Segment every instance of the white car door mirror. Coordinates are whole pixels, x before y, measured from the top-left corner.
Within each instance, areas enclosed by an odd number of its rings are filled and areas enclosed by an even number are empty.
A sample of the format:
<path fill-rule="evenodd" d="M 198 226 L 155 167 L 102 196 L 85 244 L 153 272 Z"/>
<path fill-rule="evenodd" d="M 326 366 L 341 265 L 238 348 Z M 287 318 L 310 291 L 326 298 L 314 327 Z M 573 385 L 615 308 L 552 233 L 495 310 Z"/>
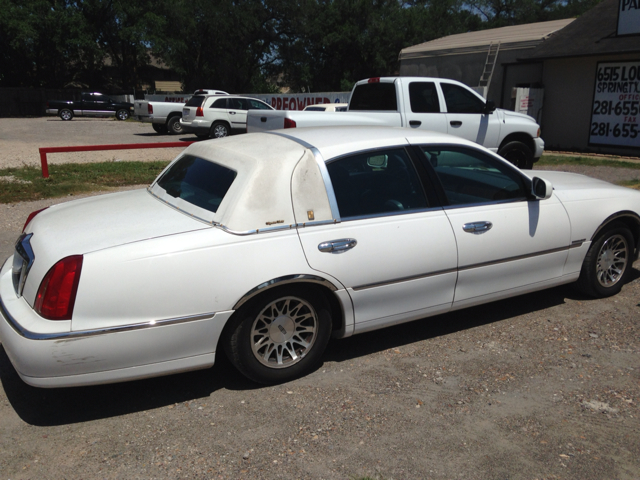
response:
<path fill-rule="evenodd" d="M 552 183 L 544 179 L 535 176 L 532 180 L 532 189 L 531 191 L 532 195 L 538 199 L 547 199 L 551 197 L 553 190 Z"/>

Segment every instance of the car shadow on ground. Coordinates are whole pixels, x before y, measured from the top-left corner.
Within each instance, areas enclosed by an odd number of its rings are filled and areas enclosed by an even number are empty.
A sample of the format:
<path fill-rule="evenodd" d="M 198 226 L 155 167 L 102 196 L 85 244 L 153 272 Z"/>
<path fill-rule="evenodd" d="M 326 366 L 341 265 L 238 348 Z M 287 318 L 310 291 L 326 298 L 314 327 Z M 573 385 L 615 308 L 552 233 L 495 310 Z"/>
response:
<path fill-rule="evenodd" d="M 117 384 L 72 388 L 44 389 L 28 386 L 19 378 L 1 345 L 0 347 L 0 380 L 9 401 L 20 418 L 27 423 L 36 426 L 50 426 L 76 423 L 133 413 L 206 397 L 221 389 L 236 390 L 258 389 L 262 387 L 247 380 L 233 367 L 224 355 L 219 355 L 213 368 L 204 370 Z M 568 286 L 563 286 L 465 309 L 343 339 L 331 341 L 323 357 L 323 362 L 341 362 L 417 342 L 438 337 L 561 305 L 567 299 L 591 301 Z M 630 281 L 640 278 L 640 271 L 633 269 Z"/>

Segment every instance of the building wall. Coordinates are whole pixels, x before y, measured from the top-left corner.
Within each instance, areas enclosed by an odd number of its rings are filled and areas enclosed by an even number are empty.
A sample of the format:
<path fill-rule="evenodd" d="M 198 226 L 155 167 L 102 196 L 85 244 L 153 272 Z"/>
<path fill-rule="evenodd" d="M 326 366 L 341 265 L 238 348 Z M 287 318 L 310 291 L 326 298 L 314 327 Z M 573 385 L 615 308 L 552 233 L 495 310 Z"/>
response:
<path fill-rule="evenodd" d="M 542 83 L 543 62 L 536 63 L 516 64 L 506 65 L 503 70 L 503 78 L 501 98 L 501 107 L 508 110 L 515 110 L 515 87 L 523 87 L 534 88 L 541 87 Z"/>
<path fill-rule="evenodd" d="M 400 76 L 415 76 L 447 78 L 459 81 L 471 87 L 476 87 L 483 72 L 487 56 L 488 45 L 485 50 L 479 53 L 435 55 L 426 57 L 406 59 L 401 60 L 399 72 Z M 487 96 L 487 100 L 493 100 L 499 108 L 508 108 L 511 100 L 510 96 L 504 97 L 502 93 L 503 88 L 504 64 L 515 63 L 517 58 L 527 57 L 533 48 L 505 49 L 500 50 Z"/>
<path fill-rule="evenodd" d="M 638 54 L 628 54 L 591 57 L 546 60 L 543 67 L 544 103 L 542 118 L 542 137 L 545 141 L 546 149 L 558 149 L 622 155 L 640 155 L 640 150 L 610 146 L 597 147 L 588 145 L 597 63 L 601 61 L 613 61 L 638 60 Z M 638 139 L 640 148 L 640 136 Z"/>

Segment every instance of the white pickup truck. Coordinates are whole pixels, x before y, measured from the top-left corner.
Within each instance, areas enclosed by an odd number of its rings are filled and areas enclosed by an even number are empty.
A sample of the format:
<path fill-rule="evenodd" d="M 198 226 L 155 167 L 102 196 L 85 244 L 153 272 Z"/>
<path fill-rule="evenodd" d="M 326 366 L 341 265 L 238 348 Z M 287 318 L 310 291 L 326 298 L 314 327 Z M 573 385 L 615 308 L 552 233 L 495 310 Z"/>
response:
<path fill-rule="evenodd" d="M 153 130 L 160 134 L 170 134 L 175 135 L 184 133 L 180 122 L 184 105 L 192 96 L 187 94 L 185 101 L 177 102 L 164 102 L 141 100 L 134 100 L 134 116 L 140 121 L 147 123 L 152 123 Z M 228 95 L 228 93 L 220 90 L 201 89 L 195 91 L 193 96 L 217 95 Z"/>
<path fill-rule="evenodd" d="M 426 129 L 455 135 L 476 142 L 499 154 L 519 167 L 530 169 L 543 153 L 545 143 L 540 137 L 540 127 L 532 117 L 507 110 L 497 109 L 492 101 L 486 102 L 483 97 L 462 83 L 453 80 L 424 77 L 381 77 L 367 79 L 357 82 L 352 91 L 347 111 L 342 113 L 297 111 L 249 111 L 247 117 L 247 133 L 287 128 L 328 126 L 379 125 Z"/>

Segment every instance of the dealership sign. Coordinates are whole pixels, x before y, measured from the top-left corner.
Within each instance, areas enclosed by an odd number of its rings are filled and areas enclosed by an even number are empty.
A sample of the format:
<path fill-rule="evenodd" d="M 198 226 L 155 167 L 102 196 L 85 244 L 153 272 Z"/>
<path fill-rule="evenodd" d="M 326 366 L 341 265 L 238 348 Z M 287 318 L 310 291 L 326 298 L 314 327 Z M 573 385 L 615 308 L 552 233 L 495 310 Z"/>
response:
<path fill-rule="evenodd" d="M 597 65 L 595 86 L 589 136 L 589 145 L 605 145 L 625 147 L 640 148 L 640 60 L 625 62 L 602 62 Z"/>
<path fill-rule="evenodd" d="M 619 0 L 618 22 L 617 35 L 623 35 L 640 34 L 640 0 Z"/>

